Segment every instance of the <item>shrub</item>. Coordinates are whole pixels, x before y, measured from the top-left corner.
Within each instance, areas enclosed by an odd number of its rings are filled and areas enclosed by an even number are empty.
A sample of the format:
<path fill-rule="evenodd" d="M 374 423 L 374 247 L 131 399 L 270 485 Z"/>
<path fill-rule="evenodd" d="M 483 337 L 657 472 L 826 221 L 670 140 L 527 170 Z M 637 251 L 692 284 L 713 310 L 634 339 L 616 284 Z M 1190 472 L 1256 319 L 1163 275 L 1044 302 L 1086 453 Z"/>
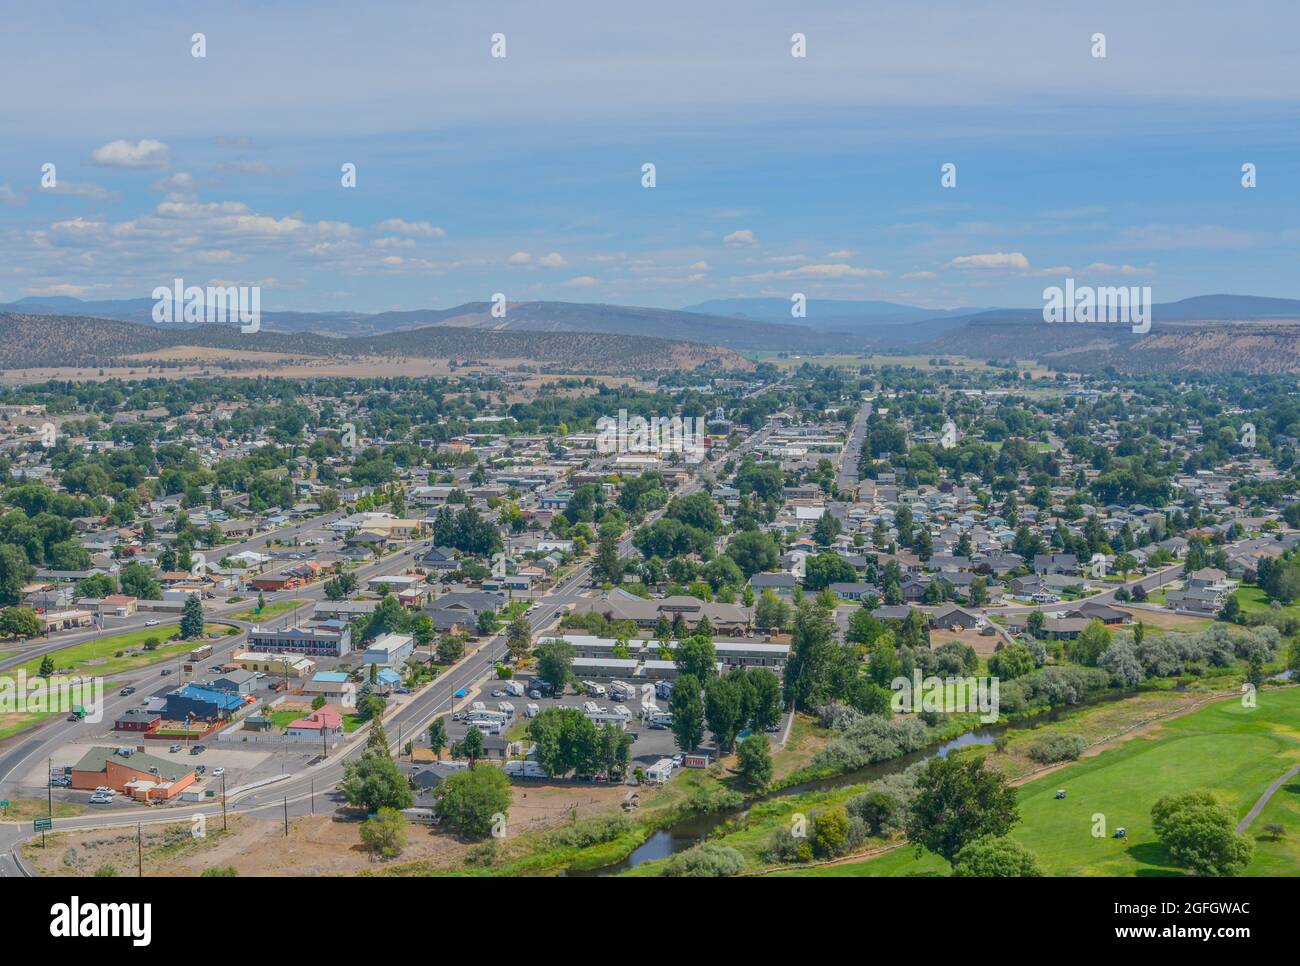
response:
<path fill-rule="evenodd" d="M 662 875 L 668 877 L 717 877 L 737 875 L 744 870 L 745 861 L 740 852 L 733 848 L 714 843 L 705 843 L 674 855 L 666 865 Z"/>
<path fill-rule="evenodd" d="M 1032 759 L 1043 764 L 1048 764 L 1075 759 L 1087 748 L 1087 740 L 1079 734 L 1066 733 L 1049 735 L 1039 738 L 1029 747 L 1028 754 Z"/>

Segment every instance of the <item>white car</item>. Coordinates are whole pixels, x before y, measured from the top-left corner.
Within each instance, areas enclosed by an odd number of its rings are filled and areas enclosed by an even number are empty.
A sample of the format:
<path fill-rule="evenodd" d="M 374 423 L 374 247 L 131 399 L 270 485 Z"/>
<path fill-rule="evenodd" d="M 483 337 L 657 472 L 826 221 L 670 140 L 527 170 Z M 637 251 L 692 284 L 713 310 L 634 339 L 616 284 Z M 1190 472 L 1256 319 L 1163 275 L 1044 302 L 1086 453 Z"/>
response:
<path fill-rule="evenodd" d="M 211 772 L 212 777 L 222 777 L 225 773 L 225 767 L 215 767 Z"/>
<path fill-rule="evenodd" d="M 96 793 L 91 796 L 88 800 L 89 804 L 111 804 L 113 800 L 112 796 Z"/>
<path fill-rule="evenodd" d="M 153 619 L 144 621 L 144 627 L 152 627 L 160 625 L 160 621 L 155 619 Z"/>

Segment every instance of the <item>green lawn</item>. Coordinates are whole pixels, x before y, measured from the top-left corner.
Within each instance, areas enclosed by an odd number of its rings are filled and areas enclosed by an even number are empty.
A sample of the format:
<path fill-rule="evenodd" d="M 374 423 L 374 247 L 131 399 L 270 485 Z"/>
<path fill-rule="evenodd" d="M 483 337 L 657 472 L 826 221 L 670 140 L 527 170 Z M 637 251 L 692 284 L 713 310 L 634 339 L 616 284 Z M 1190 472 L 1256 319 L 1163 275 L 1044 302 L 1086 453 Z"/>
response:
<path fill-rule="evenodd" d="M 1197 789 L 1209 789 L 1242 818 L 1271 782 L 1300 760 L 1300 688 L 1261 691 L 1258 709 L 1243 709 L 1239 699 L 1232 698 L 1166 723 L 1148 736 L 1139 737 L 1020 787 L 1021 823 L 1009 834 L 1035 854 L 1047 874 L 1124 876 L 1177 875 L 1182 871 L 1171 864 L 1150 828 L 1150 808 L 1161 795 Z M 1257 853 L 1247 874 L 1263 875 L 1300 873 L 1300 779 L 1282 787 L 1248 832 L 1257 839 Z M 948 874 L 947 862 L 928 852 L 919 857 L 908 846 L 862 862 L 792 873 L 829 876 L 895 876 Z M 1104 815 L 1108 834 L 1121 825 L 1128 829 L 1128 842 L 1090 834 L 1095 814 Z M 1265 823 L 1285 824 L 1289 834 L 1277 844 L 1258 840 Z M 1067 789 L 1066 800 L 1054 799 L 1057 788 Z"/>
<path fill-rule="evenodd" d="M 267 619 L 290 611 L 307 603 L 306 599 L 294 599 L 281 601 L 268 602 L 259 614 L 255 607 L 229 614 L 230 619 L 250 622 Z"/>
<path fill-rule="evenodd" d="M 282 730 L 290 723 L 304 717 L 308 717 L 312 713 L 309 711 L 275 711 L 268 715 L 276 729 Z M 343 726 L 345 734 L 350 734 L 365 723 L 354 714 L 344 714 L 343 719 Z"/>
<path fill-rule="evenodd" d="M 176 632 L 176 628 L 159 626 L 132 631 L 86 641 L 50 653 L 57 671 L 71 670 L 103 677 L 151 665 L 182 654 L 186 654 L 205 641 L 173 641 L 168 638 Z M 29 677 L 37 674 L 44 657 L 37 657 L 20 666 Z M 212 623 L 204 625 L 205 634 L 230 633 L 234 630 L 230 625 Z M 159 647 L 151 652 L 143 650 L 143 643 L 152 636 L 161 642 Z M 126 652 L 120 657 L 115 656 L 118 651 Z"/>
<path fill-rule="evenodd" d="M 1243 613 L 1251 614 L 1271 613 L 1271 598 L 1258 586 L 1243 583 L 1235 592 L 1235 596 Z M 1300 604 L 1293 603 L 1282 607 L 1277 613 L 1284 616 L 1300 618 Z"/>

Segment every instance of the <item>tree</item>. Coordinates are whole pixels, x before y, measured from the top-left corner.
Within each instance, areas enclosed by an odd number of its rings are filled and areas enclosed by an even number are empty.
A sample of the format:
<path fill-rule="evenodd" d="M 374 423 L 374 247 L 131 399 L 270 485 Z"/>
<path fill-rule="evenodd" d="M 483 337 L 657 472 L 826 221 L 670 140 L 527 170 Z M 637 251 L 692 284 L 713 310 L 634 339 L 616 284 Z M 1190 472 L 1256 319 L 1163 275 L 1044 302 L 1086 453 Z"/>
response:
<path fill-rule="evenodd" d="M 464 656 L 465 644 L 464 640 L 459 634 L 444 634 L 439 639 L 437 646 L 437 653 L 438 661 L 443 664 L 453 664 Z"/>
<path fill-rule="evenodd" d="M 154 577 L 151 570 L 141 563 L 134 562 L 124 566 L 119 575 L 119 582 L 123 593 L 144 600 L 156 600 L 161 599 L 161 585 Z"/>
<path fill-rule="evenodd" d="M 523 613 L 519 613 L 510 622 L 507 632 L 507 648 L 511 656 L 518 660 L 524 658 L 530 650 L 532 641 L 532 630 L 527 618 Z"/>
<path fill-rule="evenodd" d="M 407 843 L 407 820 L 398 809 L 383 807 L 378 810 L 375 816 L 362 823 L 359 830 L 360 839 L 366 848 L 386 858 L 393 858 L 401 854 Z"/>
<path fill-rule="evenodd" d="M 1208 791 L 1191 791 L 1162 797 L 1151 807 L 1153 830 L 1176 863 L 1186 866 L 1201 875 L 1218 876 L 1234 876 L 1245 870 L 1252 857 L 1255 844 L 1248 838 L 1235 833 L 1236 815 L 1218 803 Z"/>
<path fill-rule="evenodd" d="M 599 539 L 592 569 L 594 578 L 600 581 L 605 581 L 617 585 L 621 583 L 623 572 L 623 563 L 618 554 L 618 539 L 616 534 L 602 533 Z"/>
<path fill-rule="evenodd" d="M 180 633 L 182 638 L 186 640 L 193 640 L 202 636 L 204 628 L 204 619 L 202 605 L 198 594 L 191 594 L 187 595 L 183 608 L 180 624 Z"/>
<path fill-rule="evenodd" d="M 765 734 L 754 733 L 740 741 L 737 748 L 739 771 L 742 780 L 752 788 L 762 789 L 770 782 L 773 772 L 773 766 L 771 758 L 768 738 Z"/>
<path fill-rule="evenodd" d="M 1031 651 L 1022 644 L 1009 644 L 997 651 L 989 658 L 988 665 L 991 674 L 1006 682 L 1030 673 L 1035 669 L 1035 660 Z"/>
<path fill-rule="evenodd" d="M 755 731 L 765 731 L 776 726 L 780 720 L 783 713 L 782 692 L 780 681 L 773 672 L 765 668 L 755 668 L 747 673 L 747 683 L 750 691 L 751 713 L 749 724 Z"/>
<path fill-rule="evenodd" d="M 340 787 L 347 802 L 352 805 L 365 807 L 369 812 L 377 812 L 382 808 L 387 807 L 400 810 L 411 806 L 413 799 L 412 793 L 406 778 L 389 755 L 373 753 L 368 747 L 360 757 L 344 765 L 345 777 Z"/>
<path fill-rule="evenodd" d="M 43 634 L 44 626 L 33 610 L 27 607 L 6 607 L 0 613 L 0 636 L 31 638 Z"/>
<path fill-rule="evenodd" d="M 822 608 L 805 601 L 796 610 L 791 649 L 785 672 L 785 696 L 788 704 L 795 708 L 808 710 L 830 699 L 830 677 L 839 647 L 835 640 L 835 632 L 830 615 Z"/>
<path fill-rule="evenodd" d="M 1046 618 L 1041 610 L 1035 609 L 1030 612 L 1028 616 L 1026 625 L 1029 632 L 1033 637 L 1041 639 L 1043 637 Z"/>
<path fill-rule="evenodd" d="M 1095 666 L 1099 658 L 1112 643 L 1112 633 L 1098 618 L 1089 621 L 1076 639 L 1065 642 L 1066 653 L 1070 660 L 1083 665 Z"/>
<path fill-rule="evenodd" d="M 484 737 L 482 732 L 479 728 L 471 726 L 459 744 L 460 754 L 468 760 L 472 768 L 477 761 L 484 756 Z"/>
<path fill-rule="evenodd" d="M 35 570 L 30 564 L 26 553 L 21 547 L 8 543 L 0 544 L 0 605 L 15 605 L 22 602 L 22 587 L 29 582 Z M 21 512 L 15 511 L 20 516 Z"/>
<path fill-rule="evenodd" d="M 481 839 L 490 836 L 499 822 L 504 822 L 511 800 L 511 782 L 501 769 L 489 766 L 481 766 L 454 773 L 442 781 L 434 791 L 439 813 L 448 827 L 458 831 L 467 838 Z"/>
<path fill-rule="evenodd" d="M 545 709 L 528 723 L 528 735 L 533 742 L 538 762 L 550 777 L 560 777 L 575 772 L 584 773 L 597 770 L 602 747 L 599 729 L 579 708 L 558 706 Z"/>
<path fill-rule="evenodd" d="M 780 599 L 772 590 L 768 589 L 762 592 L 757 604 L 755 616 L 755 622 L 758 628 L 765 630 L 777 629 L 783 630 L 789 626 L 790 618 L 790 609 L 788 604 Z"/>
<path fill-rule="evenodd" d="M 744 724 L 741 686 L 733 676 L 707 678 L 704 689 L 705 716 L 709 729 L 713 733 L 720 754 L 724 754 L 730 750 L 737 734 Z"/>
<path fill-rule="evenodd" d="M 819 591 L 835 583 L 852 582 L 856 577 L 856 570 L 846 558 L 832 552 L 824 552 L 806 558 L 804 585 L 807 591 Z"/>
<path fill-rule="evenodd" d="M 726 547 L 725 554 L 735 562 L 747 579 L 755 574 L 775 569 L 780 561 L 780 550 L 772 536 L 765 532 L 757 530 L 743 530 L 732 538 Z"/>
<path fill-rule="evenodd" d="M 439 761 L 443 750 L 447 746 L 448 740 L 445 718 L 440 716 L 433 719 L 428 728 L 428 736 L 431 749 Z"/>
<path fill-rule="evenodd" d="M 701 697 L 701 685 L 699 679 L 689 674 L 681 674 L 675 681 L 669 703 L 672 720 L 671 728 L 677 745 L 682 752 L 692 752 L 702 741 L 704 734 L 704 709 Z"/>
<path fill-rule="evenodd" d="M 538 676 L 558 692 L 562 692 L 572 676 L 572 664 L 576 651 L 572 645 L 563 639 L 555 638 L 542 641 L 536 649 L 536 660 Z"/>
<path fill-rule="evenodd" d="M 1033 854 L 1007 837 L 997 837 L 989 836 L 970 842 L 957 853 L 953 863 L 953 875 L 959 877 L 1039 877 L 1043 874 Z"/>
<path fill-rule="evenodd" d="M 936 853 L 951 863 L 966 845 L 987 835 L 1004 836 L 1019 820 L 1016 793 L 1002 774 L 985 770 L 983 758 L 964 759 L 935 757 L 929 760 L 919 774 L 917 781 L 918 790 L 907 823 L 907 839 L 917 847 L 918 855 L 923 847 Z"/>
<path fill-rule="evenodd" d="M 674 654 L 674 659 L 679 673 L 689 675 L 700 681 L 706 681 L 715 675 L 717 658 L 714 646 L 708 636 L 697 634 L 679 642 Z"/>
<path fill-rule="evenodd" d="M 56 669 L 56 666 L 52 656 L 47 654 L 41 660 L 38 671 L 38 676 L 48 679 L 52 677 Z"/>

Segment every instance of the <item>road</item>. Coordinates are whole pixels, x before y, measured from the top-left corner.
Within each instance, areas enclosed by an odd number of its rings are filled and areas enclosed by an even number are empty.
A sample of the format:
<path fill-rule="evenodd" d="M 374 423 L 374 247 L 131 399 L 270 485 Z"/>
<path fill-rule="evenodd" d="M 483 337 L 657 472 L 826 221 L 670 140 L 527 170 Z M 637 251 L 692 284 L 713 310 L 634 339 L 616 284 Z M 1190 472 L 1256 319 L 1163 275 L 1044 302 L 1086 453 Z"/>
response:
<path fill-rule="evenodd" d="M 862 405 L 851 426 L 848 437 L 837 462 L 836 486 L 841 491 L 852 492 L 859 484 L 859 459 L 861 448 L 866 437 L 868 421 L 872 411 L 872 403 L 868 401 Z"/>

